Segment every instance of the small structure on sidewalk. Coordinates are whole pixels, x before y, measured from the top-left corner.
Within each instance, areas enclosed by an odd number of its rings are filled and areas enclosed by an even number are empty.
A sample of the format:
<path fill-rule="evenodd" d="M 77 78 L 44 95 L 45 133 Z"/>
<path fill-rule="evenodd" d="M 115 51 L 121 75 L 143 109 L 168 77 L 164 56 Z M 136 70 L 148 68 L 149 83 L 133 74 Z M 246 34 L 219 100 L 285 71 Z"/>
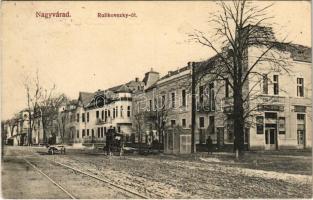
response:
<path fill-rule="evenodd" d="M 191 152 L 191 136 L 190 132 L 186 131 L 180 127 L 176 126 L 177 127 L 173 127 L 165 132 L 164 143 L 164 153 L 167 154 L 190 154 Z"/>

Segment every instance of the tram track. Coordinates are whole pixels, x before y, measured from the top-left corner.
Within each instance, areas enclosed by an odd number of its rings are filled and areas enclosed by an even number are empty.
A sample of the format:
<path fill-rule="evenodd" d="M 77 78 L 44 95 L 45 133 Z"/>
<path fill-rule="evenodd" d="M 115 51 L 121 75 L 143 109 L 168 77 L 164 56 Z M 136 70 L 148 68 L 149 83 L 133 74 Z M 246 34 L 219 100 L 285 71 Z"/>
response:
<path fill-rule="evenodd" d="M 148 199 L 149 197 L 146 196 L 128 188 L 126 188 L 120 185 L 113 183 L 109 180 L 106 179 L 84 171 L 80 169 L 75 168 L 60 162 L 45 158 L 39 155 L 33 155 L 40 160 L 35 161 L 31 161 L 31 157 L 23 158 L 23 160 L 41 174 L 65 193 L 72 199 L 76 199 L 80 197 L 75 193 L 77 195 L 73 195 L 73 192 L 71 192 L 63 186 L 60 184 L 49 175 L 49 173 L 45 173 L 38 165 L 38 161 L 42 163 L 44 160 L 46 165 L 48 161 L 52 165 L 60 167 L 66 170 L 69 170 L 72 175 L 74 171 L 75 177 L 79 175 L 84 177 L 88 177 L 88 178 L 98 182 L 99 183 L 103 183 L 109 188 L 113 191 L 113 190 L 121 194 L 125 194 L 122 196 L 125 198 Z M 102 186 L 101 185 L 102 191 L 106 189 Z"/>

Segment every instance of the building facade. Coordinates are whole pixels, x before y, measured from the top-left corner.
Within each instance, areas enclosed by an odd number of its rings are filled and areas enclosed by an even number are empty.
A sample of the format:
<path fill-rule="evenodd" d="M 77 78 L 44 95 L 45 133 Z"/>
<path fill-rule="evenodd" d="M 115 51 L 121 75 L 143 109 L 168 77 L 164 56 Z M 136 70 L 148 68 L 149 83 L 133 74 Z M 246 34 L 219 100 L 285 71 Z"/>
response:
<path fill-rule="evenodd" d="M 59 119 L 64 122 L 62 131 L 66 137 L 68 142 L 77 145 L 101 143 L 102 145 L 105 141 L 105 134 L 109 128 L 113 128 L 117 132 L 125 135 L 126 140 L 130 140 L 130 136 L 132 132 L 132 96 L 133 92 L 143 89 L 143 83 L 136 78 L 135 80 L 106 90 L 99 90 L 93 93 L 80 92 L 77 101 L 71 101 L 66 105 L 61 108 Z"/>
<path fill-rule="evenodd" d="M 282 48 L 277 49 L 280 55 L 279 59 L 283 60 L 286 65 L 285 70 L 275 71 L 269 62 L 262 62 L 254 69 L 245 85 L 243 91 L 248 97 L 248 106 L 246 112 L 250 114 L 245 124 L 244 143 L 251 149 L 263 149 L 267 150 L 282 149 L 302 149 L 311 147 L 312 115 L 311 60 L 311 49 L 300 45 L 286 45 Z M 191 95 L 192 68 L 190 65 L 171 72 L 155 81 L 152 85 L 133 95 L 133 116 L 142 116 L 141 120 L 134 121 L 132 130 L 137 130 L 134 134 L 137 141 L 146 142 L 148 136 L 157 137 L 160 131 L 158 129 L 160 115 L 164 121 L 165 127 L 162 131 L 166 131 L 166 127 L 180 126 L 184 132 L 191 132 Z M 234 143 L 233 122 L 231 112 L 233 105 L 232 91 L 228 84 L 229 80 L 212 78 L 215 74 L 197 74 L 195 93 L 196 106 L 195 123 L 195 144 L 205 144 L 206 139 L 210 136 L 218 147 L 222 148 L 226 145 Z M 261 50 L 251 46 L 248 50 L 248 63 L 254 63 Z M 206 61 L 196 63 L 196 68 L 205 65 L 220 65 L 213 61 L 214 57 Z M 139 128 L 143 130 L 138 131 L 138 123 L 143 125 Z M 261 76 L 253 76 L 253 74 L 261 74 Z M 137 133 L 140 132 L 142 136 Z"/>

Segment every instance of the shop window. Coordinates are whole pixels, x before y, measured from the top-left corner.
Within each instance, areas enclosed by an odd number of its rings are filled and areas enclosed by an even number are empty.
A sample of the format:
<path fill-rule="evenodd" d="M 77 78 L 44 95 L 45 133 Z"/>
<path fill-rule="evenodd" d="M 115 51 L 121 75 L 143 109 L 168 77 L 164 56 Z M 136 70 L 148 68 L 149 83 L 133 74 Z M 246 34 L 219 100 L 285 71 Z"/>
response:
<path fill-rule="evenodd" d="M 305 114 L 297 114 L 297 137 L 298 145 L 304 145 L 305 143 Z"/>

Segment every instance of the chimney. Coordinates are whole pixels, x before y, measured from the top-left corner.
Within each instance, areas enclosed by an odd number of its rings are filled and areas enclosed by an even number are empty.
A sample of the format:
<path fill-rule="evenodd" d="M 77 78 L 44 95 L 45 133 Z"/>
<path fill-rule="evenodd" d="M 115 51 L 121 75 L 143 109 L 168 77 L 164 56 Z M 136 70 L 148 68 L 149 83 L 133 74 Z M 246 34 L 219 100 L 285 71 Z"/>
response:
<path fill-rule="evenodd" d="M 139 78 L 137 76 L 135 79 L 136 82 L 139 82 Z"/>

